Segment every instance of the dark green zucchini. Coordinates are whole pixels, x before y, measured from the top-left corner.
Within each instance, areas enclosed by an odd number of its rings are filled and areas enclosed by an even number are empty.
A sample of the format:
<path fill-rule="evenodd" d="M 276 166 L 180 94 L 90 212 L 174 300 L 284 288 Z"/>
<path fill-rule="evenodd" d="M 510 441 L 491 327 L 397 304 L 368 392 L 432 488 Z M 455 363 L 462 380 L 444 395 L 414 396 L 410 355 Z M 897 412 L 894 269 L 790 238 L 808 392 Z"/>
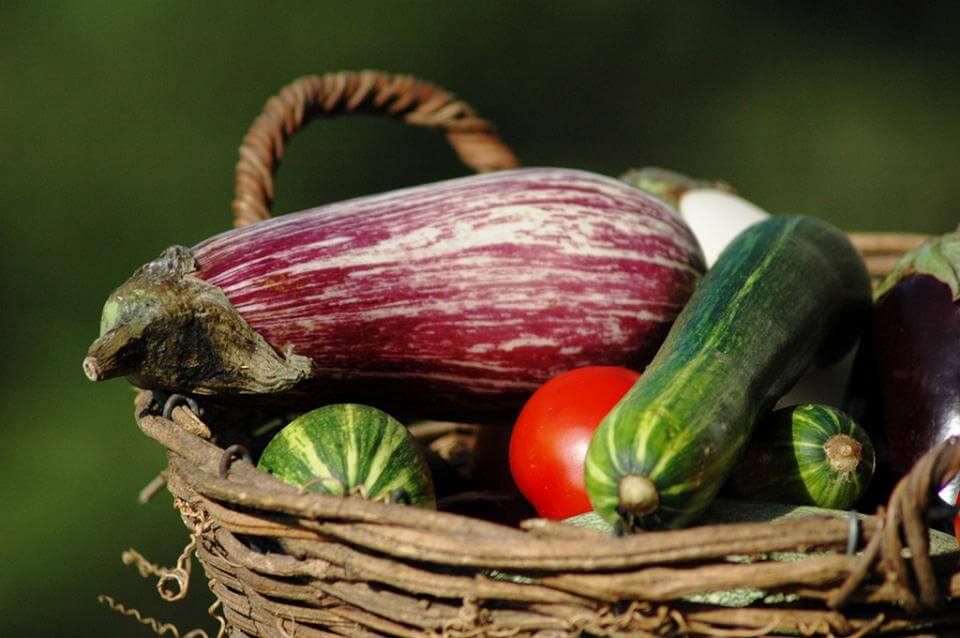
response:
<path fill-rule="evenodd" d="M 425 460 L 416 442 L 402 424 L 378 409 L 360 404 L 334 404 L 315 409 L 298 417 L 280 431 L 265 448 L 257 465 L 289 484 L 305 489 L 339 496 L 358 495 L 371 500 L 390 500 L 431 508 L 436 508 L 433 482 Z"/>
<path fill-rule="evenodd" d="M 735 238 L 711 268 L 672 327 L 664 344 L 638 381 L 606 417 L 592 438 L 585 464 L 585 480 L 592 505 L 600 515 L 626 529 L 681 526 L 695 518 L 713 499 L 741 454 L 754 425 L 794 383 L 819 354 L 824 361 L 849 348 L 862 327 L 863 318 L 870 304 L 870 281 L 863 260 L 846 235 L 826 222 L 807 216 L 779 216 L 755 224 Z"/>
<path fill-rule="evenodd" d="M 732 495 L 742 498 L 839 509 L 846 509 L 857 501 L 866 489 L 873 475 L 875 460 L 873 445 L 867 433 L 851 418 L 839 410 L 826 405 L 806 404 L 777 409 L 759 423 L 747 446 L 742 460 L 736 465 L 727 484 Z"/>

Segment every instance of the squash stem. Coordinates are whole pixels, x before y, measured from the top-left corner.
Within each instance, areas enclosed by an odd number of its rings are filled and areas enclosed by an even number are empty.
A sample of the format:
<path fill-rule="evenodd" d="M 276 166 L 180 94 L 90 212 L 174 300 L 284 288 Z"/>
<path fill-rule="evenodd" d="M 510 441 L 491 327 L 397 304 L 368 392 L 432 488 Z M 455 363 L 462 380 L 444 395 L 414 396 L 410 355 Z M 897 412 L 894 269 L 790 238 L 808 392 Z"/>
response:
<path fill-rule="evenodd" d="M 845 434 L 835 434 L 823 445 L 830 468 L 839 473 L 846 473 L 855 471 L 860 463 L 862 454 L 862 445 L 855 439 Z"/>
<path fill-rule="evenodd" d="M 659 506 L 660 500 L 659 493 L 655 484 L 645 476 L 629 474 L 621 477 L 618 483 L 618 499 L 621 507 L 635 516 L 643 516 L 654 512 Z"/>

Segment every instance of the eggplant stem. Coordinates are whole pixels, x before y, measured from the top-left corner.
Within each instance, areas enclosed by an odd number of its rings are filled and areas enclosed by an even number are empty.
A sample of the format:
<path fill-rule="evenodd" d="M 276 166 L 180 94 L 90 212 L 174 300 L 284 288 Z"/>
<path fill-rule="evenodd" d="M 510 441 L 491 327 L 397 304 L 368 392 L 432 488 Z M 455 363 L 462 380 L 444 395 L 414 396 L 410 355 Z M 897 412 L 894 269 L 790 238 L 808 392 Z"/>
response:
<path fill-rule="evenodd" d="M 90 381 L 97 381 L 101 379 L 101 371 L 96 357 L 92 356 L 88 356 L 84 358 L 82 366 L 85 374 Z"/>

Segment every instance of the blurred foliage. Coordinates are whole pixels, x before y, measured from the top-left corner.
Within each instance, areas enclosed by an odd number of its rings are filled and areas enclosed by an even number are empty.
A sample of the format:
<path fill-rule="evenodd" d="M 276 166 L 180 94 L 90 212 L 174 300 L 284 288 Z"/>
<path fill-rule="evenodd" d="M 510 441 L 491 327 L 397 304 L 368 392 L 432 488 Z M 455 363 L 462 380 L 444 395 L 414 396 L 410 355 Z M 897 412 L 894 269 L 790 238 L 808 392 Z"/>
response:
<path fill-rule="evenodd" d="M 960 80 L 959 5 L 952 3 L 836 3 L 588 2 L 195 2 L 7 2 L 0 4 L 0 225 L 4 340 L 0 360 L 2 431 L 3 568 L 0 572 L 0 635 L 150 635 L 95 603 L 105 592 L 164 620 L 214 629 L 204 611 L 211 598 L 200 578 L 186 603 L 162 604 L 150 584 L 119 562 L 120 551 L 132 545 L 159 563 L 171 564 L 188 538 L 166 495 L 141 508 L 135 494 L 164 466 L 163 450 L 139 433 L 132 422 L 131 394 L 122 381 L 90 385 L 78 365 L 96 333 L 101 302 L 134 268 L 174 242 L 189 245 L 228 227 L 235 147 L 265 99 L 289 80 L 306 73 L 368 68 L 412 73 L 454 91 L 499 125 L 501 133 L 526 164 L 572 166 L 615 175 L 632 166 L 659 165 L 702 177 L 721 177 L 769 211 L 818 214 L 844 228 L 944 232 L 957 225 Z M 439 136 L 370 117 L 317 122 L 291 145 L 279 176 L 278 212 L 465 174 Z"/>

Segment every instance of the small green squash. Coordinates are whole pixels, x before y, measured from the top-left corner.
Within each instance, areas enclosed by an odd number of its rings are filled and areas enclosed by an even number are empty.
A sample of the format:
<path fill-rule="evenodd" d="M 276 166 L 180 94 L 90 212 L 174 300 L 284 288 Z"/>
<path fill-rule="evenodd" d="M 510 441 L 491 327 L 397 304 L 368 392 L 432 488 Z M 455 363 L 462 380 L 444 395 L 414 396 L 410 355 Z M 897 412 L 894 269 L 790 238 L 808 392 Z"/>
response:
<path fill-rule="evenodd" d="M 358 495 L 371 500 L 397 501 L 426 508 L 436 508 L 436 502 L 433 483 L 425 460 L 416 442 L 403 425 L 381 410 L 363 404 L 332 404 L 305 413 L 284 427 L 267 445 L 258 463 L 259 467 L 287 483 L 308 491 L 319 492 L 337 496 Z"/>
<path fill-rule="evenodd" d="M 865 491 L 873 475 L 875 463 L 874 449 L 866 431 L 840 410 L 824 405 L 806 404 L 783 408 L 773 412 L 758 425 L 742 458 L 731 475 L 728 486 L 732 495 L 743 498 L 838 509 L 845 509 L 855 503 Z"/>

